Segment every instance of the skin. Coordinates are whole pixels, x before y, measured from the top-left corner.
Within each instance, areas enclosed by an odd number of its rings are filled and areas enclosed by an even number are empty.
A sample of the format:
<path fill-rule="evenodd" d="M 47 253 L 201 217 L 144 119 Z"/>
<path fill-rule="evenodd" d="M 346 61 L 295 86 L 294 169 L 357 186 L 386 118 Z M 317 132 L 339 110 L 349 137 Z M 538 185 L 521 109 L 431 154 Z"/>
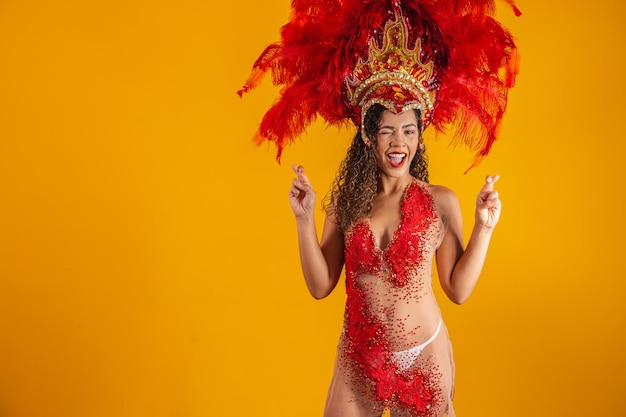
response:
<path fill-rule="evenodd" d="M 494 186 L 500 175 L 488 176 L 476 199 L 475 222 L 467 247 L 463 245 L 461 209 L 456 195 L 449 188 L 422 183 L 432 194 L 446 232 L 435 257 L 442 288 L 450 300 L 458 304 L 464 303 L 471 294 L 476 284 L 483 266 L 491 236 L 500 216 L 501 202 Z M 370 222 L 376 240 L 382 248 L 388 243 L 400 220 L 400 202 L 402 194 L 409 182 L 415 180 L 409 173 L 409 160 L 414 157 L 420 139 L 414 112 L 396 114 L 385 110 L 375 145 L 378 164 L 381 171 L 380 189 L 373 201 Z M 295 175 L 289 194 L 290 202 L 296 219 L 302 271 L 309 291 L 314 298 L 321 299 L 329 295 L 337 284 L 343 267 L 343 235 L 337 228 L 332 214 L 327 215 L 321 240 L 317 236 L 314 217 L 316 194 L 302 166 L 293 167 Z M 394 167 L 386 156 L 393 151 L 407 153 L 407 160 L 399 167 Z"/>
<path fill-rule="evenodd" d="M 420 182 L 432 195 L 445 233 L 436 252 L 436 263 L 442 288 L 449 299 L 458 304 L 464 303 L 471 294 L 477 282 L 485 260 L 488 247 L 493 231 L 500 217 L 501 203 L 494 185 L 500 176 L 496 175 L 487 177 L 477 196 L 474 227 L 466 247 L 463 243 L 461 209 L 456 195 L 448 188 Z M 386 248 L 400 222 L 400 205 L 405 188 L 413 181 L 419 181 L 410 175 L 410 162 L 414 157 L 421 141 L 421 134 L 418 130 L 415 112 L 411 111 L 399 114 L 384 111 L 373 145 L 380 174 L 379 190 L 372 202 L 372 211 L 368 220 L 375 239 L 380 248 Z M 316 194 L 302 166 L 292 166 L 295 174 L 289 194 L 290 202 L 296 219 L 301 265 L 307 287 L 314 298 L 321 299 L 329 295 L 338 283 L 344 263 L 344 237 L 337 227 L 331 209 L 326 216 L 321 241 L 317 235 L 314 216 Z M 336 370 L 329 392 L 325 416 L 369 416 L 372 410 L 366 410 L 357 402 L 349 400 L 350 393 L 343 374 Z M 402 154 L 405 158 L 399 163 Z"/>

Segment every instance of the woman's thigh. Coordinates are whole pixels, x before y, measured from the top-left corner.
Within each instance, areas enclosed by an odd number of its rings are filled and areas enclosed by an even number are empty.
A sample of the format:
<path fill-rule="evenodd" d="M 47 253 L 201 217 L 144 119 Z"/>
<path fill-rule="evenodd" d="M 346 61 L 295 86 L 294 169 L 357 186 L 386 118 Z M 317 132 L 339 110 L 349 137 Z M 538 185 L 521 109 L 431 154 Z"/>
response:
<path fill-rule="evenodd" d="M 335 367 L 326 402 L 324 417 L 381 417 L 383 410 L 382 405 L 373 404 L 358 393 L 361 391 L 355 385 L 354 375 L 350 375 L 345 366 L 340 366 L 340 359 L 338 359 Z"/>

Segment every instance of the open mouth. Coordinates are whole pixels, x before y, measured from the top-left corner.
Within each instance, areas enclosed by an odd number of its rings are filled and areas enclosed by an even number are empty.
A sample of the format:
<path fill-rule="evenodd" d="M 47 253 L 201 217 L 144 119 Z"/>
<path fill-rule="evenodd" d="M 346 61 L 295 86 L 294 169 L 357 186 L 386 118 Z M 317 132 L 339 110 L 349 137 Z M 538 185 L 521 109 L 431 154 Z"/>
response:
<path fill-rule="evenodd" d="M 388 154 L 387 155 L 387 159 L 391 166 L 395 168 L 397 168 L 401 167 L 404 163 L 406 159 L 407 155 L 406 153 L 393 152 Z"/>

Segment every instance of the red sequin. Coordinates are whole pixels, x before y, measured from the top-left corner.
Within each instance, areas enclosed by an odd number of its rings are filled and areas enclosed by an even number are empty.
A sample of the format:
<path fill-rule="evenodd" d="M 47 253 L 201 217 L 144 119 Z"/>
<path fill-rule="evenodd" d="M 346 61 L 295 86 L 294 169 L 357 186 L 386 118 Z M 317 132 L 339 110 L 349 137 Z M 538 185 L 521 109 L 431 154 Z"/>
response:
<path fill-rule="evenodd" d="M 347 270 L 356 275 L 364 273 L 376 274 L 385 263 L 391 270 L 391 278 L 397 285 L 401 286 L 405 284 L 408 277 L 407 273 L 415 269 L 423 259 L 423 254 L 420 247 L 424 234 L 436 219 L 436 212 L 433 208 L 432 196 L 413 182 L 406 191 L 401 208 L 401 221 L 389 245 L 383 250 L 377 247 L 375 240 L 367 219 L 363 219 L 354 226 L 346 241 L 345 256 Z"/>
<path fill-rule="evenodd" d="M 400 212 L 400 223 L 387 247 L 383 249 L 378 247 L 367 218 L 357 222 L 345 236 L 346 287 L 347 295 L 342 342 L 345 365 L 361 395 L 370 396 L 370 400 L 399 410 L 408 411 L 411 416 L 436 416 L 447 407 L 439 370 L 425 359 L 419 363 L 423 365 L 402 370 L 392 359 L 392 343 L 409 339 L 401 333 L 407 330 L 394 307 L 396 302 L 418 303 L 425 285 L 423 271 L 429 272 L 431 258 L 439 242 L 440 230 L 439 219 L 432 196 L 424 187 L 415 181 L 408 186 L 402 200 Z M 382 287 L 391 289 L 392 295 L 381 291 Z M 447 349 L 443 354 L 452 356 Z M 381 319 L 381 311 L 386 312 Z"/>

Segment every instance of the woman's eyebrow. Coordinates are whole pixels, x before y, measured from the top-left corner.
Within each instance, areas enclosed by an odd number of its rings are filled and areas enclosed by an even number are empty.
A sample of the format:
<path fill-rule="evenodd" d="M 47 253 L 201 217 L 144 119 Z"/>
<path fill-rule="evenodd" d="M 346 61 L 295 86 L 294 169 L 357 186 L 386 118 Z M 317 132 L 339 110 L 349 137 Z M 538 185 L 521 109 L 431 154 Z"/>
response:
<path fill-rule="evenodd" d="M 410 127 L 416 127 L 418 126 L 414 123 L 409 123 L 401 126 L 402 129 Z M 390 126 L 386 125 L 385 126 L 381 126 L 377 129 L 385 129 L 385 128 L 393 130 L 396 128 L 394 126 Z"/>

